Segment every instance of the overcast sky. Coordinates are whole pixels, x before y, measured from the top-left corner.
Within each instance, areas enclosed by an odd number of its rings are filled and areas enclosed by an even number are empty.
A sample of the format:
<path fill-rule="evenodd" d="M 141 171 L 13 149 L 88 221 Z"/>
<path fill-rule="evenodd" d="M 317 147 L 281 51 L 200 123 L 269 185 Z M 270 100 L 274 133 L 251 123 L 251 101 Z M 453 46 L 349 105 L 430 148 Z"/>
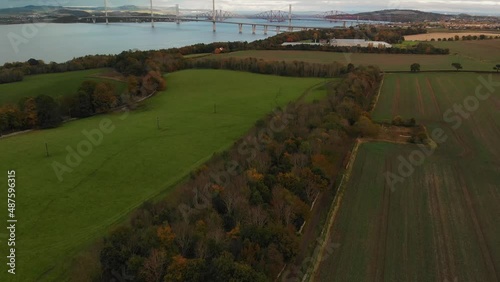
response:
<path fill-rule="evenodd" d="M 348 12 L 359 11 L 365 11 L 387 9 L 416 9 L 426 11 L 435 11 L 454 12 L 500 14 L 500 0 L 385 0 L 381 1 L 365 0 L 348 0 L 344 1 L 328 0 L 222 0 L 216 0 L 216 8 L 231 11 L 251 11 L 280 10 L 287 10 L 288 5 L 292 3 L 294 11 L 324 11 L 335 10 Z M 0 0 L 0 8 L 16 7 L 30 5 L 51 5 L 74 6 L 104 6 L 104 0 Z M 169 7 L 179 4 L 182 9 L 207 9 L 212 7 L 212 0 L 152 0 L 155 6 Z M 149 0 L 108 0 L 108 5 L 113 6 L 130 5 L 145 6 L 149 5 Z"/>

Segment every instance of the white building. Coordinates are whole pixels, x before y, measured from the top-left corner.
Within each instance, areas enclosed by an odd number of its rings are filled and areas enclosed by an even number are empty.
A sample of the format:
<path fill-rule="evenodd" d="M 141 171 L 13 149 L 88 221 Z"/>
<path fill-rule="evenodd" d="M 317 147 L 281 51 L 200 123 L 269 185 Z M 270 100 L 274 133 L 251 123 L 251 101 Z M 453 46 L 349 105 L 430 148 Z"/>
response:
<path fill-rule="evenodd" d="M 387 42 L 379 41 L 368 41 L 364 39 L 332 39 L 329 44 L 325 40 L 320 40 L 320 43 L 315 43 L 293 42 L 286 42 L 281 45 L 285 46 L 306 45 L 327 45 L 339 47 L 361 47 L 384 48 L 390 48 L 393 46 Z"/>
<path fill-rule="evenodd" d="M 386 42 L 380 41 L 368 41 L 364 39 L 333 39 L 329 42 L 331 46 L 346 47 L 363 47 L 384 48 L 390 48 L 393 46 L 392 45 Z"/>

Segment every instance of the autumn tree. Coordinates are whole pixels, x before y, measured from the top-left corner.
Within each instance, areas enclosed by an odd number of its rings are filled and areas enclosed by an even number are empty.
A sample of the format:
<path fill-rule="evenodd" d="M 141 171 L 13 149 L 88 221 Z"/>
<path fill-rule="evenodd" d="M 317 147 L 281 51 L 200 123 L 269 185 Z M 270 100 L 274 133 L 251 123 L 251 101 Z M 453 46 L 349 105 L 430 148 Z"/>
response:
<path fill-rule="evenodd" d="M 172 244 L 173 243 L 176 236 L 172 229 L 169 225 L 165 225 L 163 226 L 159 226 L 157 229 L 157 236 L 160 242 L 163 247 L 168 249 L 171 248 Z"/>
<path fill-rule="evenodd" d="M 96 84 L 94 90 L 92 94 L 92 98 L 93 108 L 95 109 L 95 113 L 103 113 L 108 111 L 116 105 L 117 101 L 115 94 L 115 88 L 111 83 L 107 82 L 101 82 Z"/>
<path fill-rule="evenodd" d="M 365 116 L 361 116 L 354 126 L 355 130 L 363 137 L 374 137 L 379 133 L 380 127 L 380 126 L 372 122 L 369 118 Z"/>
<path fill-rule="evenodd" d="M 127 77 L 127 89 L 129 94 L 133 95 L 137 95 L 139 90 L 139 81 L 137 77 L 132 75 Z"/>
<path fill-rule="evenodd" d="M 410 68 L 411 70 L 411 72 L 420 72 L 420 66 L 421 68 L 420 64 L 416 63 L 412 64 Z"/>
<path fill-rule="evenodd" d="M 29 98 L 22 99 L 20 102 L 20 109 L 23 113 L 23 125 L 27 127 L 28 128 L 33 128 L 37 126 L 38 126 L 38 115 L 37 111 L 36 102 L 34 98 L 33 97 L 29 97 Z"/>
<path fill-rule="evenodd" d="M 37 111 L 37 115 L 38 125 L 42 128 L 53 128 L 59 126 L 62 122 L 62 118 L 61 118 L 59 106 L 52 97 L 45 95 L 40 95 L 35 98 L 35 102 Z"/>
<path fill-rule="evenodd" d="M 142 276 L 144 277 L 146 281 L 151 282 L 159 282 L 163 280 L 166 261 L 166 254 L 163 250 L 153 249 L 150 254 L 149 257 L 144 260 L 143 267 L 141 271 Z"/>
<path fill-rule="evenodd" d="M 3 132 L 14 131 L 22 128 L 23 120 L 23 115 L 22 113 L 17 106 L 10 104 L 8 104 L 1 107 L 0 108 L 0 132 Z"/>
<path fill-rule="evenodd" d="M 74 117 L 82 118 L 90 116 L 94 114 L 94 108 L 93 99 L 91 95 L 82 90 L 80 90 L 76 95 L 73 106 L 71 108 L 71 115 Z"/>
<path fill-rule="evenodd" d="M 166 82 L 164 78 L 162 76 L 160 72 L 156 71 L 150 71 L 143 77 L 141 85 L 141 95 L 144 96 L 150 95 L 156 91 L 162 91 L 166 89 Z"/>
<path fill-rule="evenodd" d="M 194 241 L 193 234 L 194 236 L 194 228 L 188 223 L 184 221 L 180 221 L 176 223 L 172 225 L 172 227 L 175 233 L 175 241 L 179 247 L 182 255 L 186 255 L 188 250 L 191 246 L 191 245 Z"/>
<path fill-rule="evenodd" d="M 456 70 L 457 71 L 458 71 L 464 68 L 463 67 L 461 64 L 462 63 L 452 63 L 452 65 Z"/>

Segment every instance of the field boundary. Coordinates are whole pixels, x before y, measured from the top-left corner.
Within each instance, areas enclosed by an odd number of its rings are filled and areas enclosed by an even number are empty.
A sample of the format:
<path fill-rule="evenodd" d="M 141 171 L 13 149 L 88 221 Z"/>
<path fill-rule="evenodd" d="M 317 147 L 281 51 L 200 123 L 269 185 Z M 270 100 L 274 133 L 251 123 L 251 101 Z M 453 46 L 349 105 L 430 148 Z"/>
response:
<path fill-rule="evenodd" d="M 379 86 L 379 90 L 374 100 L 373 105 L 369 112 L 372 114 L 376 107 L 378 103 L 384 83 L 385 79 L 385 73 L 383 73 L 381 82 Z"/>
<path fill-rule="evenodd" d="M 359 139 L 357 139 L 350 154 L 349 161 L 342 176 L 341 180 L 336 190 L 337 192 L 332 202 L 327 218 L 328 222 L 324 226 L 320 236 L 319 242 L 321 242 L 317 255 L 312 255 L 312 262 L 311 267 L 309 267 L 301 281 L 304 282 L 312 282 L 318 270 L 324 254 L 324 250 L 326 246 L 329 237 L 330 237 L 332 228 L 335 221 L 336 216 L 340 208 L 345 190 L 347 185 L 345 185 L 348 181 L 350 177 L 355 159 L 356 159 L 359 147 L 364 142 Z"/>
<path fill-rule="evenodd" d="M 462 70 L 458 71 L 454 70 L 422 70 L 418 72 L 406 71 L 395 71 L 387 70 L 383 72 L 388 74 L 403 73 L 416 73 L 414 74 L 423 73 L 479 73 L 492 74 L 496 74 L 499 73 L 495 71 L 491 71 L 471 70 Z"/>

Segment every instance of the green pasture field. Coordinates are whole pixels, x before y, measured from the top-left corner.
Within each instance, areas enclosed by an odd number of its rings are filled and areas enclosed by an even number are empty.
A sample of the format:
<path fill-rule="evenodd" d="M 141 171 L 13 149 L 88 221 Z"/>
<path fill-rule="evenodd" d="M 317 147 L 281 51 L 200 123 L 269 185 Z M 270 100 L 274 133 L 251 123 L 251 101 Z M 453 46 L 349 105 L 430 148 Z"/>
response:
<path fill-rule="evenodd" d="M 338 62 L 346 65 L 350 63 L 356 65 L 376 65 L 385 71 L 409 71 L 412 63 L 419 63 L 421 66 L 421 70 L 454 70 L 451 64 L 458 61 L 456 55 L 422 55 L 400 54 L 378 54 L 356 53 L 321 52 L 313 51 L 299 51 L 259 50 L 253 50 L 251 51 L 242 51 L 217 55 L 220 58 L 228 57 L 245 58 L 253 57 L 259 59 L 274 61 L 304 61 L 314 63 L 325 63 Z M 475 58 L 471 58 L 462 56 L 460 60 L 465 70 L 469 70 L 492 71 L 493 65 L 489 62 L 484 62 Z"/>
<path fill-rule="evenodd" d="M 436 141 L 443 140 L 434 151 L 427 152 L 414 145 L 403 145 L 384 143 L 365 143 L 361 145 L 329 240 L 340 245 L 321 265 L 314 281 L 498 281 L 500 274 L 500 227 L 497 223 L 500 213 L 500 149 L 498 145 L 500 138 L 500 86 L 493 87 L 491 92 L 484 87 L 480 90 L 480 95 L 490 94 L 486 100 L 481 100 L 476 109 L 463 107 L 470 116 L 461 119 L 461 125 L 457 124 L 457 115 L 453 112 L 454 106 L 472 102 L 476 87 L 482 85 L 477 74 L 387 74 L 385 78 L 383 89 L 373 116 L 379 120 L 385 120 L 393 115 L 415 118 L 426 126 Z M 389 173 L 402 178 L 397 182 L 387 181 Z M 493 82 L 500 83 L 500 75 L 492 76 Z M 489 81 L 488 76 L 483 74 L 484 81 Z"/>
<path fill-rule="evenodd" d="M 42 94 L 50 96 L 56 99 L 63 96 L 76 94 L 78 88 L 84 80 L 108 81 L 116 86 L 119 93 L 125 89 L 126 87 L 125 83 L 105 78 L 95 77 L 103 73 L 110 72 L 110 69 L 92 69 L 90 70 L 78 71 L 50 74 L 46 74 L 29 76 L 25 76 L 23 81 L 14 83 L 0 84 L 0 105 L 7 103 L 17 104 L 20 99 L 24 97 L 35 97 Z"/>
<path fill-rule="evenodd" d="M 2 158 L 0 169 L 3 191 L 0 197 L 4 207 L 0 220 L 7 214 L 7 170 L 16 170 L 16 178 L 17 258 L 17 275 L 7 275 L 5 263 L 0 268 L 0 281 L 65 281 L 74 256 L 97 239 L 105 235 L 110 226 L 123 220 L 128 213 L 146 200 L 166 194 L 191 171 L 211 157 L 213 153 L 227 148 L 252 127 L 256 120 L 271 112 L 276 106 L 283 106 L 299 97 L 312 87 L 324 82 L 324 79 L 299 78 L 289 78 L 219 70 L 191 70 L 172 73 L 167 76 L 167 90 L 145 101 L 130 114 L 118 113 L 97 116 L 67 123 L 56 129 L 37 131 L 0 139 L 0 154 Z M 91 147 L 91 152 L 83 147 L 80 164 L 73 158 L 74 166 L 66 162 L 69 148 L 77 150 L 88 138 L 82 134 L 83 130 L 96 132 L 101 126 L 112 133 L 103 133 L 102 141 Z M 67 166 L 73 171 L 63 173 L 60 182 L 53 168 L 54 161 Z M 3 226 L 0 236 L 2 255 L 5 262 L 6 230 Z M 46 157 L 45 144 L 47 144 L 50 156 Z M 213 113 L 215 104 L 218 113 Z M 98 133 L 93 137 L 99 141 Z"/>

